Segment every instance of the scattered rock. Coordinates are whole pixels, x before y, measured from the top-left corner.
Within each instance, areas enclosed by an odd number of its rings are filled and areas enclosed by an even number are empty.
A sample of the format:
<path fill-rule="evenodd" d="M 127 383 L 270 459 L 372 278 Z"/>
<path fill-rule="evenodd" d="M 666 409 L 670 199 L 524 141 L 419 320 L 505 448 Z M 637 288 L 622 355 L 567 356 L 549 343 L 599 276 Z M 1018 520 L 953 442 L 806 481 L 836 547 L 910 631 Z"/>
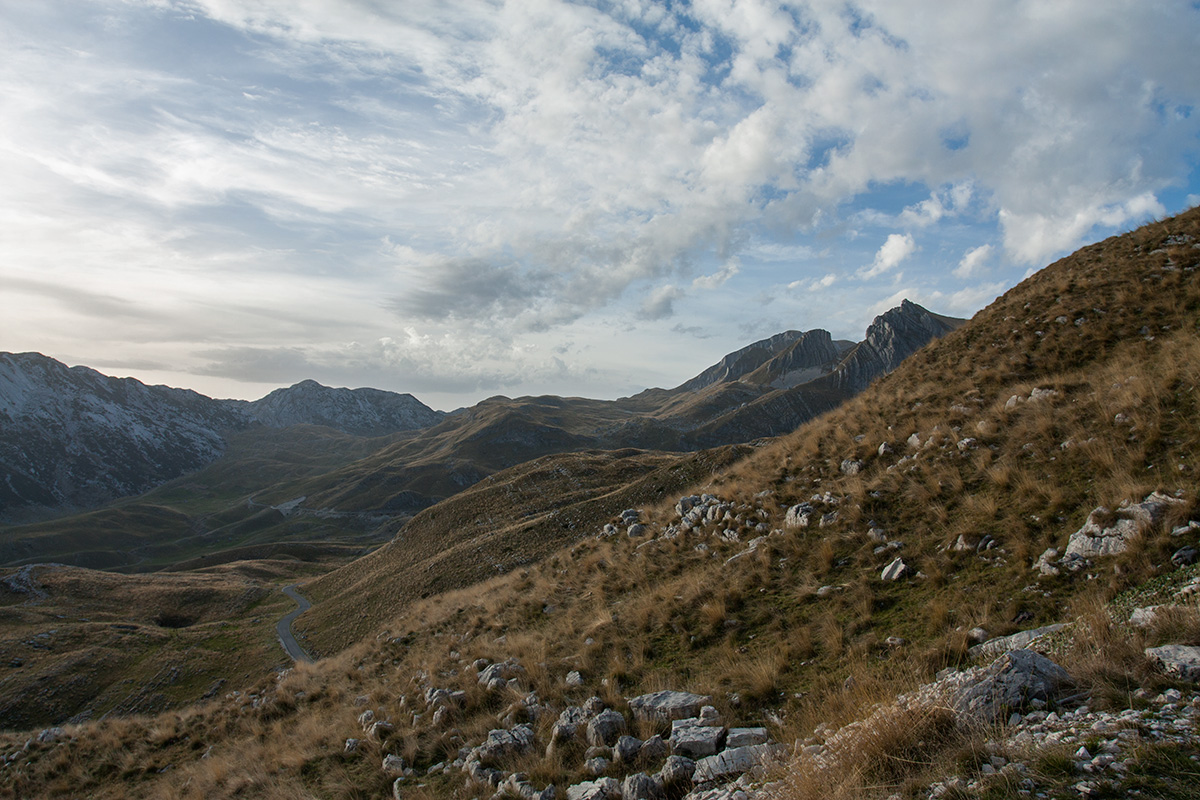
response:
<path fill-rule="evenodd" d="M 581 673 L 578 671 L 571 671 L 566 675 L 565 682 L 566 686 L 571 687 L 578 687 L 583 685 L 583 679 Z"/>
<path fill-rule="evenodd" d="M 864 465 L 862 461 L 854 459 L 844 459 L 840 465 L 840 470 L 842 474 L 849 476 L 858 474 L 862 469 Z"/>
<path fill-rule="evenodd" d="M 884 568 L 881 574 L 881 579 L 885 581 L 896 581 L 906 576 L 910 572 L 909 568 L 899 556 Z"/>
<path fill-rule="evenodd" d="M 360 740 L 356 738 L 347 738 L 344 747 L 344 754 L 349 755 L 355 753 L 358 749 L 360 745 Z"/>
<path fill-rule="evenodd" d="M 382 761 L 382 769 L 384 773 L 390 776 L 403 775 L 407 766 L 402 758 L 393 754 L 387 754 Z"/>

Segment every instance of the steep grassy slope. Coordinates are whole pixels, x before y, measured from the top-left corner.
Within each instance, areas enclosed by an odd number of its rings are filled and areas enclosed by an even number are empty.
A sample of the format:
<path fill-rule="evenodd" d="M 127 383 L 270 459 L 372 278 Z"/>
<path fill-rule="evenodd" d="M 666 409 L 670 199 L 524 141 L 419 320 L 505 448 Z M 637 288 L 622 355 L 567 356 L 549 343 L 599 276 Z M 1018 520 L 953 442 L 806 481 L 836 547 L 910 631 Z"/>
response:
<path fill-rule="evenodd" d="M 534 562 L 567 544 L 594 534 L 594 520 L 611 518 L 625 509 L 659 501 L 724 468 L 750 451 L 748 447 L 731 447 L 684 456 L 632 450 L 606 452 L 594 451 L 545 457 L 496 474 L 465 491 L 417 515 L 391 542 L 368 555 L 305 586 L 316 605 L 297 625 L 321 653 L 334 653 L 361 639 L 413 600 L 471 585 Z"/>
<path fill-rule="evenodd" d="M 1144 582 L 1176 578 L 1171 552 L 1197 540 L 1194 530 L 1171 536 L 1174 524 L 1198 517 L 1200 338 L 1200 209 L 1088 247 L 1046 268 L 846 405 L 751 453 L 688 491 L 708 491 L 729 504 L 729 519 L 683 530 L 671 496 L 641 500 L 650 538 L 590 537 L 485 582 L 422 597 L 397 591 L 385 625 L 339 655 L 261 685 L 250 695 L 170 716 L 69 729 L 61 742 L 31 746 L 0 772 L 0 786 L 15 795 L 122 797 L 386 797 L 392 783 L 379 769 L 383 753 L 401 754 L 418 772 L 405 791 L 415 797 L 484 796 L 458 772 L 424 772 L 483 739 L 530 689 L 555 709 L 598 695 L 620 710 L 635 693 L 667 687 L 703 692 L 730 723 L 767 724 L 776 740 L 789 743 L 810 735 L 819 722 L 837 724 L 967 658 L 968 630 L 979 625 L 994 635 L 1056 621 L 1087 620 L 1062 658 L 1094 707 L 1135 703 L 1134 688 L 1171 686 L 1141 655 L 1141 646 L 1171 639 L 1200 645 L 1200 624 L 1128 632 L 1108 615 L 1106 601 Z M 1139 500 L 1154 489 L 1184 500 L 1121 555 L 1052 577 L 1030 568 L 1048 546 L 1060 548 L 1096 506 Z M 935 729 L 913 726 L 873 751 L 836 791 L 839 797 L 921 796 L 939 769 L 979 768 L 981 756 L 906 737 Z M 540 746 L 506 766 L 562 788 L 584 778 L 578 753 L 542 755 L 553 713 L 536 722 Z M 521 692 L 485 693 L 469 665 L 478 658 L 519 660 L 527 670 Z M 346 737 L 361 736 L 359 698 L 396 724 L 383 742 L 366 742 L 354 756 L 342 753 Z M 432 686 L 466 692 L 448 727 L 437 727 L 420 697 Z M 524 498 L 507 511 L 498 492 L 474 517 L 464 508 L 453 527 L 491 515 L 498 531 L 533 509 Z M 320 626 L 355 626 L 356 606 L 332 599 L 355 584 L 348 580 L 328 590 L 312 586 L 336 613 Z M 1155 762 L 1170 779 L 1194 787 L 1191 752 L 1185 748 Z M 787 527 L 785 510 L 810 501 L 824 526 Z M 1056 770 L 1055 796 L 1072 796 L 1068 752 L 1043 770 Z M 578 519 L 577 533 L 599 533 L 622 503 Z M 906 580 L 882 581 L 879 572 L 900 553 L 913 572 Z M 0 737 L 0 753 L 20 751 L 24 737 Z M 776 531 L 750 548 L 759 522 Z M 567 672 L 580 671 L 583 685 L 567 686 Z M 822 796 L 793 784 L 793 797 Z M 400 588 L 414 575 L 396 575 Z"/>

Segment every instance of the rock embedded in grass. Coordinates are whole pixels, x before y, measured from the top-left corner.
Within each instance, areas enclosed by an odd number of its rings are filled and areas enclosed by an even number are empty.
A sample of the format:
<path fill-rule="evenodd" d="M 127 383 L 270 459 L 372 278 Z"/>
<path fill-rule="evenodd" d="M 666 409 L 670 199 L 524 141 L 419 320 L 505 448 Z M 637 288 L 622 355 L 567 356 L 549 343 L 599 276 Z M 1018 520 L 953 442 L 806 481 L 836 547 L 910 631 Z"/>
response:
<path fill-rule="evenodd" d="M 629 706 L 636 720 L 664 723 L 697 716 L 702 706 L 711 703 L 713 697 L 672 690 L 664 690 L 632 698 L 629 702 Z"/>

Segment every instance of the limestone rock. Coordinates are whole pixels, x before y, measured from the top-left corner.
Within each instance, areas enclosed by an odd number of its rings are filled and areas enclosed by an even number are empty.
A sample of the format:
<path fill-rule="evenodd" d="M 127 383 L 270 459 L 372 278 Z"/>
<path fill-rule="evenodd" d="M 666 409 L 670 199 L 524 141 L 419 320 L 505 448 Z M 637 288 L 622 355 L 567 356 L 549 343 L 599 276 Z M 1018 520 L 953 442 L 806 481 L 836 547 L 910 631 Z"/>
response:
<path fill-rule="evenodd" d="M 390 775 L 401 775 L 405 772 L 406 764 L 402 758 L 393 754 L 387 754 L 382 761 L 382 768 L 385 774 Z"/>
<path fill-rule="evenodd" d="M 969 683 L 954 693 L 950 699 L 952 707 L 960 714 L 990 722 L 1004 719 L 1009 712 L 1025 710 L 1033 700 L 1053 701 L 1062 689 L 1073 685 L 1071 678 L 1062 668 L 1044 656 L 1029 650 L 1015 650 L 1005 654 L 988 667 L 975 674 Z"/>
<path fill-rule="evenodd" d="M 755 745 L 765 744 L 769 738 L 767 729 L 763 727 L 745 727 L 741 728 L 730 728 L 727 733 L 726 748 L 732 749 Z"/>
<path fill-rule="evenodd" d="M 1155 662 L 1167 673 L 1191 682 L 1200 682 L 1200 647 L 1172 644 L 1146 649 L 1145 654 Z"/>
<path fill-rule="evenodd" d="M 667 787 L 671 787 L 691 784 L 696 767 L 696 763 L 691 759 L 680 755 L 674 754 L 669 756 L 658 774 L 662 784 Z"/>
<path fill-rule="evenodd" d="M 644 773 L 636 773 L 626 777 L 622 785 L 622 795 L 624 800 L 662 800 L 665 796 L 661 780 L 656 777 L 649 776 Z"/>
<path fill-rule="evenodd" d="M 684 719 L 696 716 L 702 706 L 712 701 L 712 697 L 672 690 L 664 690 L 632 698 L 628 703 L 635 719 L 661 723 L 665 724 L 678 719 Z"/>
<path fill-rule="evenodd" d="M 1143 502 L 1120 508 L 1114 513 L 1103 507 L 1099 507 L 1091 512 L 1084 526 L 1070 536 L 1065 553 L 1066 557 L 1090 558 L 1115 554 L 1126 550 L 1131 539 L 1160 523 L 1171 507 L 1183 504 L 1182 500 L 1156 492 L 1145 498 Z"/>
<path fill-rule="evenodd" d="M 885 581 L 896 581 L 908 574 L 909 569 L 899 556 L 888 565 L 884 569 L 881 574 L 881 579 Z"/>
<path fill-rule="evenodd" d="M 610 709 L 601 712 L 588 722 L 586 736 L 588 743 L 595 746 L 603 745 L 610 746 L 615 743 L 620 735 L 626 728 L 625 718 L 618 712 Z"/>
<path fill-rule="evenodd" d="M 864 465 L 862 461 L 860 460 L 850 458 L 842 461 L 840 465 L 840 470 L 842 474 L 849 476 L 858 474 L 862 469 Z"/>
<path fill-rule="evenodd" d="M 684 720 L 674 724 L 670 740 L 673 753 L 694 759 L 712 755 L 723 749 L 726 733 L 725 727 L 712 727 L 699 725 L 698 721 Z"/>
<path fill-rule="evenodd" d="M 766 744 L 760 744 L 727 749 L 715 755 L 697 761 L 694 777 L 695 782 L 700 783 L 723 780 L 739 775 L 766 761 L 776 752 L 777 748 Z"/>
<path fill-rule="evenodd" d="M 355 738 L 348 738 L 345 742 L 343 754 L 349 755 L 355 753 L 358 749 L 361 743 L 359 739 Z"/>
<path fill-rule="evenodd" d="M 968 652 L 971 657 L 978 659 L 994 656 L 1010 651 L 1028 648 L 1033 643 L 1042 637 L 1056 632 L 1064 628 L 1065 624 L 1053 624 L 1033 629 L 1018 632 L 1010 635 L 989 640 L 981 644 L 971 647 Z"/>
<path fill-rule="evenodd" d="M 581 673 L 578 671 L 571 671 L 566 675 L 565 682 L 566 686 L 571 687 L 583 686 L 583 679 Z"/>
<path fill-rule="evenodd" d="M 594 781 L 589 781 L 574 785 L 567 789 L 567 800 L 620 800 L 622 796 L 620 783 L 611 778 L 601 778 Z"/>

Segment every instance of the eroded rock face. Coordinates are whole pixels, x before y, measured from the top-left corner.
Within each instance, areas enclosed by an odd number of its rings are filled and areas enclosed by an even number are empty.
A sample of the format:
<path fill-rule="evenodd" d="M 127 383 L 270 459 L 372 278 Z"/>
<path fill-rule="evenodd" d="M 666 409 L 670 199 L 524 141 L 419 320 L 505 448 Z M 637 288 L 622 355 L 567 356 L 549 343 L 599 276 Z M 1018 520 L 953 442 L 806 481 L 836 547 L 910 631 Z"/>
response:
<path fill-rule="evenodd" d="M 1145 498 L 1142 503 L 1132 504 L 1112 512 L 1101 506 L 1092 511 L 1082 528 L 1071 535 L 1065 553 L 1065 559 L 1100 557 L 1124 552 L 1133 538 L 1161 523 L 1169 510 L 1174 506 L 1182 505 L 1185 501 L 1156 492 Z"/>

